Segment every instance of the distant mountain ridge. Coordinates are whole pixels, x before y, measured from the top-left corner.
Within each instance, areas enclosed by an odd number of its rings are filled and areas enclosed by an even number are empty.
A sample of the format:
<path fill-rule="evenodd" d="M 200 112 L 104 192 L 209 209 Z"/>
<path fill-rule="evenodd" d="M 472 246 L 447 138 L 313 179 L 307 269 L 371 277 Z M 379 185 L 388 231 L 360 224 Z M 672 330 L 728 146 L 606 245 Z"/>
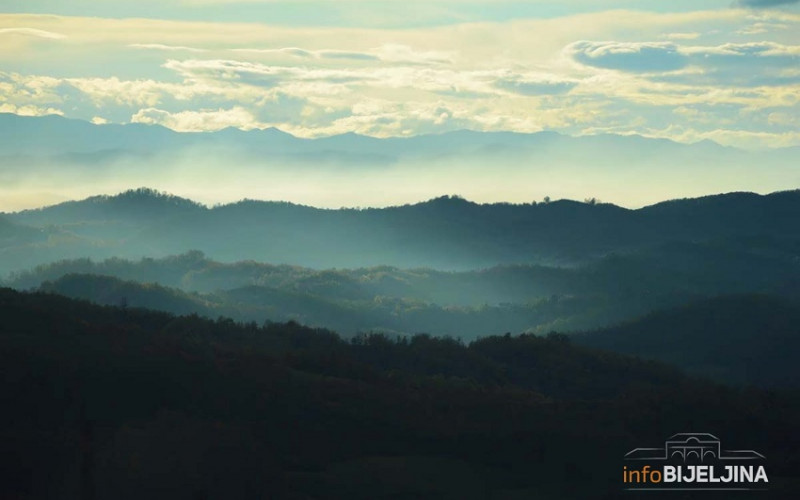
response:
<path fill-rule="evenodd" d="M 351 269 L 316 269 L 247 260 L 233 263 L 214 261 L 198 250 L 159 259 L 128 260 L 116 257 L 101 261 L 84 258 L 59 261 L 7 277 L 4 284 L 23 290 L 43 288 L 115 306 L 126 296 L 131 306 L 151 307 L 175 313 L 196 312 L 214 317 L 224 315 L 247 321 L 285 320 L 293 319 L 309 325 L 329 327 L 348 335 L 363 331 L 424 332 L 470 338 L 492 332 L 536 332 L 584 330 L 609 325 L 654 311 L 725 294 L 761 293 L 800 301 L 800 239 L 767 235 L 722 237 L 703 241 L 679 240 L 612 254 L 571 267 L 507 264 L 480 270 L 455 272 L 430 269 L 404 269 L 384 265 Z M 124 242 L 102 250 L 125 252 Z M 86 233 L 103 227 L 102 223 L 79 228 Z M 64 239 L 64 235 L 50 234 L 47 239 Z M 119 232 L 134 227 L 119 225 Z M 47 246 L 26 248 L 40 251 Z"/>
<path fill-rule="evenodd" d="M 448 158 L 457 158 L 464 162 L 477 158 L 514 159 L 540 164 L 571 162 L 610 165 L 638 164 L 643 159 L 682 170 L 684 163 L 703 163 L 706 167 L 745 162 L 767 164 L 773 161 L 782 166 L 797 157 L 800 148 L 784 148 L 755 152 L 724 146 L 706 139 L 695 143 L 683 143 L 664 138 L 652 138 L 639 135 L 606 134 L 571 136 L 552 131 L 544 131 L 532 133 L 462 130 L 416 136 L 379 138 L 351 133 L 315 138 L 298 137 L 274 128 L 245 130 L 228 128 L 213 132 L 177 132 L 159 125 L 146 125 L 137 123 L 100 125 L 54 115 L 30 117 L 0 112 L 0 156 L 19 162 L 29 158 L 93 164 L 103 164 L 127 157 L 150 159 L 156 156 L 175 160 L 189 150 L 200 156 L 217 156 L 241 162 L 259 161 L 266 158 L 305 163 L 334 163 L 347 166 L 377 166 L 420 161 L 435 162 Z"/>
<path fill-rule="evenodd" d="M 443 193 L 458 193 L 477 200 L 526 202 L 547 197 L 579 199 L 597 198 L 638 208 L 664 199 L 737 191 L 770 192 L 800 186 L 796 166 L 800 160 L 800 148 L 779 148 L 755 151 L 727 147 L 705 140 L 690 144 L 636 135 L 564 135 L 551 131 L 529 133 L 459 130 L 427 135 L 378 138 L 351 133 L 315 138 L 301 138 L 273 129 L 243 131 L 229 128 L 213 132 L 177 132 L 154 124 L 101 125 L 55 116 L 34 117 L 0 114 L 0 201 L 0 211 L 31 207 L 31 199 L 52 200 L 74 199 L 96 192 L 118 192 L 130 186 L 148 185 L 174 192 L 191 193 L 192 197 L 212 203 L 229 202 L 242 197 L 292 200 L 320 207 L 383 206 L 433 198 Z"/>
<path fill-rule="evenodd" d="M 800 387 L 800 372 L 797 368 L 797 360 L 800 355 L 800 302 L 762 295 L 733 295 L 713 298 L 676 308 L 654 312 L 640 319 L 605 329 L 579 334 L 572 337 L 579 344 L 673 364 L 693 374 L 731 383 L 778 387 Z"/>
<path fill-rule="evenodd" d="M 671 242 L 695 242 L 731 238 L 773 238 L 779 240 L 800 239 L 800 190 L 763 195 L 736 193 L 667 202 L 632 211 L 612 205 L 561 200 L 548 203 L 515 204 L 477 204 L 458 197 L 444 196 L 418 204 L 376 209 L 322 209 L 282 202 L 245 201 L 210 208 L 191 201 L 144 188 L 109 197 L 91 197 L 86 200 L 2 215 L 19 232 L 25 228 L 32 241 L 12 240 L 0 248 L 3 259 L 0 274 L 64 258 L 161 257 L 198 249 L 213 259 L 229 262 L 247 260 L 321 268 L 354 268 L 387 265 L 402 267 L 428 267 L 448 270 L 484 268 L 502 264 L 546 264 L 573 265 L 617 252 L 625 253 Z M 10 229 L 0 227 L 1 242 Z"/>
<path fill-rule="evenodd" d="M 436 149 L 442 151 L 461 149 L 477 149 L 502 145 L 530 146 L 539 147 L 566 143 L 590 145 L 604 141 L 612 141 L 625 147 L 643 143 L 657 150 L 664 148 L 682 149 L 700 147 L 716 153 L 732 149 L 707 140 L 692 144 L 684 144 L 661 138 L 647 138 L 642 136 L 605 134 L 573 137 L 550 131 L 530 133 L 459 130 L 437 134 L 402 137 L 376 138 L 351 132 L 314 139 L 297 137 L 275 128 L 257 129 L 246 131 L 231 127 L 214 132 L 177 132 L 159 125 L 147 125 L 138 123 L 97 125 L 89 122 L 52 115 L 38 117 L 22 116 L 10 113 L 0 113 L 0 150 L 4 155 L 27 154 L 42 155 L 64 153 L 83 153 L 107 151 L 143 152 L 157 150 L 166 146 L 185 147 L 204 143 L 214 145 L 228 143 L 238 146 L 248 146 L 256 149 L 287 152 L 293 147 L 302 147 L 306 153 L 310 149 L 318 153 L 330 152 L 339 150 L 380 155 L 400 145 L 406 153 L 413 156 L 416 148 Z"/>

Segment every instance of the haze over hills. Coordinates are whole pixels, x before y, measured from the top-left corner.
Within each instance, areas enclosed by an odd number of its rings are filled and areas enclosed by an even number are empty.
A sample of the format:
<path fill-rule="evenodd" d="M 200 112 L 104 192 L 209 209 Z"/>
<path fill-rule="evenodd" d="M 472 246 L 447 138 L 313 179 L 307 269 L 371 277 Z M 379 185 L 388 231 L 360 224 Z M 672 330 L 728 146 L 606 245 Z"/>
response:
<path fill-rule="evenodd" d="M 428 199 L 449 191 L 483 202 L 527 202 L 545 198 L 598 198 L 631 207 L 647 205 L 667 198 L 746 190 L 764 193 L 800 185 L 800 174 L 795 167 L 800 157 L 798 148 L 745 151 L 705 141 L 688 144 L 633 135 L 566 136 L 553 132 L 532 133 L 457 131 L 434 135 L 376 138 L 351 133 L 314 139 L 298 138 L 275 129 L 244 131 L 232 128 L 208 133 L 179 133 L 162 127 L 138 124 L 102 125 L 55 116 L 29 117 L 0 113 L 0 193 L 5 211 L 28 208 L 103 192 L 116 192 L 132 185 L 148 185 L 210 203 L 229 203 L 242 197 L 278 199 L 324 207 L 361 206 L 384 206 Z"/>
<path fill-rule="evenodd" d="M 185 199 L 142 189 L 111 196 L 99 196 L 40 209 L 2 214 L 0 229 L 1 274 L 67 258 L 162 257 L 199 249 L 212 259 L 229 262 L 245 260 L 319 268 L 353 268 L 387 265 L 399 267 L 429 267 L 446 270 L 473 269 L 503 264 L 579 264 L 614 253 L 627 253 L 673 242 L 736 240 L 735 246 L 750 245 L 783 248 L 800 238 L 800 191 L 786 191 L 763 196 L 750 193 L 737 193 L 662 203 L 633 211 L 608 204 L 584 203 L 565 200 L 534 204 L 477 204 L 458 197 L 441 197 L 423 203 L 379 209 L 352 209 L 328 210 L 286 203 L 247 201 L 209 208 Z"/>
<path fill-rule="evenodd" d="M 657 490 L 653 497 L 799 499 L 800 483 L 800 205 L 800 0 L 622 1 L 518 1 L 140 0 L 88 1 L 4 1 L 0 30 L 0 500 L 342 500 L 639 500 L 637 490 Z"/>
<path fill-rule="evenodd" d="M 571 151 L 570 156 L 581 155 L 590 157 L 592 148 L 616 146 L 617 152 L 635 156 L 635 150 L 645 147 L 658 154 L 667 154 L 679 151 L 704 152 L 708 154 L 722 154 L 726 152 L 741 154 L 741 150 L 722 146 L 707 140 L 692 144 L 684 144 L 664 139 L 651 139 L 640 136 L 607 134 L 592 136 L 572 137 L 553 132 L 526 133 L 508 132 L 484 132 L 463 130 L 433 135 L 379 138 L 350 133 L 314 139 L 300 138 L 274 128 L 248 130 L 230 128 L 208 133 L 182 133 L 160 126 L 135 123 L 99 125 L 55 115 L 32 117 L 0 112 L 0 129 L 4 131 L 0 144 L 4 155 L 44 157 L 56 155 L 110 152 L 146 155 L 165 150 L 176 150 L 201 145 L 216 147 L 234 147 L 244 153 L 266 153 L 289 156 L 296 155 L 323 158 L 352 160 L 360 154 L 367 163 L 383 156 L 385 162 L 429 155 L 467 156 L 484 150 L 501 155 L 514 148 L 527 149 L 557 148 L 560 152 Z M 793 148 L 777 149 L 775 153 L 791 153 Z M 578 144 L 584 152 L 576 151 Z"/>
<path fill-rule="evenodd" d="M 380 209 L 329 210 L 284 203 L 247 201 L 212 208 L 181 198 L 141 188 L 110 197 L 101 196 L 39 209 L 5 214 L 0 219 L 0 267 L 9 285 L 27 290 L 51 281 L 53 291 L 115 305 L 126 294 L 133 305 L 144 306 L 188 302 L 165 310 L 230 316 L 243 320 L 296 320 L 316 326 L 334 327 L 346 335 L 373 329 L 406 333 L 424 332 L 475 337 L 485 333 L 592 329 L 700 298 L 732 293 L 763 293 L 796 298 L 800 289 L 800 191 L 780 192 L 765 196 L 741 193 L 666 202 L 636 210 L 602 204 L 567 201 L 533 204 L 478 204 L 456 197 L 442 197 L 420 204 Z M 120 284 L 59 281 L 68 274 L 101 275 L 207 295 L 162 301 L 135 289 L 120 294 Z"/>
<path fill-rule="evenodd" d="M 728 295 L 700 301 L 691 304 L 652 313 L 640 319 L 605 329 L 581 333 L 570 337 L 578 344 L 661 361 L 684 369 L 695 374 L 731 384 L 742 384 L 775 387 L 800 387 L 800 371 L 796 367 L 800 352 L 800 302 L 764 295 Z"/>

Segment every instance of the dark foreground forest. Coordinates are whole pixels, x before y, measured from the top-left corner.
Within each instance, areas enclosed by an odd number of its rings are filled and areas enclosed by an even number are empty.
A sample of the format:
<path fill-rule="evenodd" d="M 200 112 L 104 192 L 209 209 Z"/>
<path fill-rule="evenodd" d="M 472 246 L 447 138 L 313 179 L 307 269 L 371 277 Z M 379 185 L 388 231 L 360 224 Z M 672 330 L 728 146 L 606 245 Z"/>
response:
<path fill-rule="evenodd" d="M 623 492 L 620 476 L 626 451 L 658 442 L 677 432 L 710 431 L 734 447 L 757 450 L 767 457 L 769 492 L 745 492 L 737 497 L 794 498 L 799 485 L 800 398 L 796 392 L 728 387 L 686 375 L 667 365 L 580 346 L 559 334 L 485 337 L 468 343 L 422 335 L 395 341 L 383 336 L 361 336 L 345 341 L 332 332 L 291 323 L 261 326 L 120 307 L 105 307 L 43 293 L 22 293 L 0 289 L 0 365 L 2 369 L 0 428 L 2 498 L 131 499 L 345 498 L 350 499 L 450 498 L 454 499 L 631 498 L 635 492 Z M 696 498 L 731 498 L 703 491 Z"/>

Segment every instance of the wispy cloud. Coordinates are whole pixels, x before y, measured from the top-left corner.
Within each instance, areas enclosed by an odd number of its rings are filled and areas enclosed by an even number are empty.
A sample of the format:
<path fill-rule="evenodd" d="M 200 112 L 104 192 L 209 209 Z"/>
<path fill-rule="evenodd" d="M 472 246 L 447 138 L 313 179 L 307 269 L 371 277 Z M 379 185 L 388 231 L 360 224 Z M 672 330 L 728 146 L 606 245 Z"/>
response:
<path fill-rule="evenodd" d="M 781 85 L 800 83 L 800 79 L 786 70 L 800 64 L 800 46 L 789 46 L 772 42 L 727 43 L 715 46 L 679 46 L 670 42 L 594 42 L 580 41 L 565 48 L 565 53 L 579 63 L 588 66 L 627 72 L 648 74 L 657 80 L 710 85 L 724 84 L 738 86 Z"/>
<path fill-rule="evenodd" d="M 507 76 L 501 76 L 494 81 L 494 86 L 501 89 L 517 94 L 529 96 L 536 96 L 567 93 L 578 85 L 579 81 L 551 75 L 531 74 L 510 74 Z"/>
<path fill-rule="evenodd" d="M 697 32 L 680 32 L 678 33 L 670 33 L 662 35 L 661 38 L 671 40 L 692 40 L 696 39 L 702 35 Z"/>
<path fill-rule="evenodd" d="M 750 140 L 774 145 L 791 139 L 787 117 L 795 113 L 800 84 L 796 31 L 800 30 L 800 16 L 784 10 L 748 11 L 724 8 L 719 10 L 660 14 L 617 10 L 549 18 L 400 29 L 271 26 L 258 23 L 221 23 L 0 14 L 0 26 L 16 31 L 6 35 L 0 49 L 0 104 L 6 109 L 23 109 L 30 113 L 58 112 L 87 121 L 99 116 L 112 123 L 134 121 L 159 124 L 184 131 L 211 130 L 232 126 L 248 129 L 274 126 L 306 137 L 353 131 L 377 136 L 408 135 L 465 128 L 527 132 L 548 129 L 574 134 L 607 129 L 620 133 L 661 133 L 683 141 L 689 129 L 698 134 L 724 130 L 751 130 Z M 68 37 L 68 43 L 39 43 L 27 28 Z M 736 135 L 716 132 L 722 142 Z"/>
<path fill-rule="evenodd" d="M 18 27 L 14 28 L 0 28 L 0 36 L 7 35 L 14 35 L 31 37 L 55 40 L 59 40 L 67 38 L 66 35 L 54 32 L 33 28 Z"/>
<path fill-rule="evenodd" d="M 800 3 L 800 0 L 739 0 L 737 3 L 742 6 L 754 8 L 765 8 L 776 7 L 786 5 L 796 4 Z"/>
<path fill-rule="evenodd" d="M 231 49 L 235 53 L 266 55 L 285 55 L 308 59 L 334 59 L 364 61 L 379 61 L 384 62 L 420 65 L 449 64 L 453 62 L 453 53 L 440 51 L 418 51 L 409 46 L 401 44 L 386 44 L 373 49 L 362 51 L 354 51 L 330 49 L 314 50 L 309 50 L 296 47 L 272 48 L 261 49 L 257 48 L 243 48 Z"/>
<path fill-rule="evenodd" d="M 177 46 L 151 43 L 147 44 L 141 43 L 134 43 L 128 45 L 128 47 L 140 49 L 152 50 L 165 51 L 178 51 L 198 53 L 207 52 L 207 50 L 193 47 L 183 46 Z"/>
<path fill-rule="evenodd" d="M 587 41 L 578 41 L 566 47 L 565 52 L 576 61 L 588 66 L 637 72 L 650 72 L 671 71 L 683 68 L 689 63 L 689 58 L 681 52 L 676 44 L 671 42 L 626 42 L 604 41 L 599 42 Z"/>

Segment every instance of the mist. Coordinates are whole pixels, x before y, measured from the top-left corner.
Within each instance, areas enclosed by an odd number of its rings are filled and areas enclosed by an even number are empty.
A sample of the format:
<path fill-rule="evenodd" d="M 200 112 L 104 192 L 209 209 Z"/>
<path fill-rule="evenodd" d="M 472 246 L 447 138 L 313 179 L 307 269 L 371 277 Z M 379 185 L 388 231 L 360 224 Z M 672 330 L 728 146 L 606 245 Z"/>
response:
<path fill-rule="evenodd" d="M 155 152 L 146 154 L 114 151 L 96 155 L 59 155 L 47 157 L 6 157 L 0 175 L 0 211 L 10 212 L 31 209 L 100 194 L 112 195 L 134 187 L 145 186 L 213 206 L 248 199 L 284 201 L 323 208 L 395 206 L 423 201 L 445 194 L 456 194 L 479 203 L 528 203 L 546 198 L 581 200 L 592 198 L 629 208 L 637 208 L 665 200 L 736 191 L 749 191 L 764 194 L 800 184 L 800 175 L 789 152 L 777 151 L 759 155 L 724 149 L 705 151 L 702 147 L 675 146 L 668 154 L 642 154 L 602 146 L 569 154 L 551 153 L 546 150 L 492 150 L 427 154 L 423 151 L 376 158 L 369 155 L 358 157 L 334 150 L 322 155 L 258 154 L 227 147 L 192 146 L 175 151 Z"/>

